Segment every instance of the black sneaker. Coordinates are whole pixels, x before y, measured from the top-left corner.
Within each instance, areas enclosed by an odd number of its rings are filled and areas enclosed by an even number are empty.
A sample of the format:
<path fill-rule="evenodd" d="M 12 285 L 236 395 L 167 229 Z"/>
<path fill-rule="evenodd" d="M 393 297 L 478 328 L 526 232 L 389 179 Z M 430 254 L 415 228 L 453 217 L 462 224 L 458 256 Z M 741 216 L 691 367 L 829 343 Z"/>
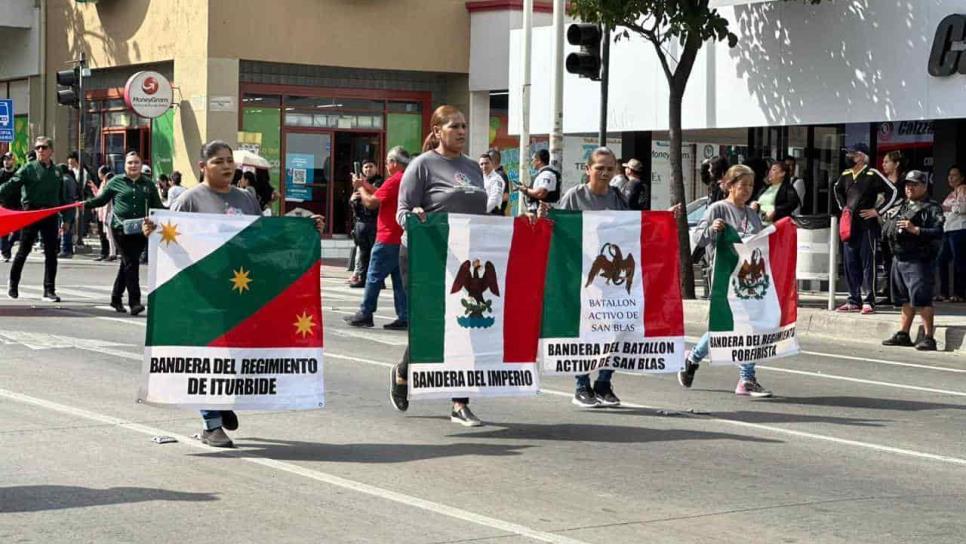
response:
<path fill-rule="evenodd" d="M 94 257 L 93 261 L 98 262 L 105 261 L 107 258 L 107 256 L 99 256 L 95 258 Z"/>
<path fill-rule="evenodd" d="M 146 308 L 144 305 L 140 304 L 133 304 L 130 308 L 130 313 L 132 316 L 136 316 L 143 312 Z"/>
<path fill-rule="evenodd" d="M 689 356 L 686 355 L 684 367 L 677 375 L 679 384 L 683 387 L 688 388 L 692 386 L 695 375 L 699 367 L 699 364 L 692 362 Z"/>
<path fill-rule="evenodd" d="M 409 403 L 407 398 L 408 392 L 408 388 L 406 383 L 397 383 L 396 379 L 398 375 L 398 363 L 391 368 L 391 376 L 389 397 L 392 405 L 397 411 L 404 412 L 408 410 Z"/>
<path fill-rule="evenodd" d="M 224 429 L 232 431 L 237 430 L 238 426 L 238 419 L 236 414 L 232 411 L 221 411 L 222 425 Z"/>
<path fill-rule="evenodd" d="M 351 326 L 356 327 L 365 327 L 370 328 L 374 326 L 373 320 L 371 315 L 367 316 L 363 315 L 360 311 L 350 316 L 345 316 L 344 321 Z"/>
<path fill-rule="evenodd" d="M 126 313 L 127 311 L 126 307 L 124 306 L 122 301 L 118 299 L 112 299 L 110 305 L 116 312 L 121 313 Z"/>
<path fill-rule="evenodd" d="M 7 294 L 9 298 L 14 299 L 18 299 L 19 297 L 18 287 L 9 287 L 8 290 Z"/>
<path fill-rule="evenodd" d="M 584 408 L 595 408 L 600 406 L 600 401 L 595 395 L 593 390 L 585 387 L 581 387 L 576 390 L 574 397 L 572 399 L 572 404 Z"/>
<path fill-rule="evenodd" d="M 451 413 L 451 422 L 458 423 L 467 427 L 475 427 L 482 426 L 482 422 L 472 413 L 468 406 L 465 405 L 458 409 L 454 409 Z"/>
<path fill-rule="evenodd" d="M 897 331 L 893 336 L 886 340 L 882 341 L 882 345 L 887 346 L 893 346 L 910 347 L 914 345 L 908 333 L 901 331 Z"/>
<path fill-rule="evenodd" d="M 937 346 L 936 342 L 934 338 L 929 336 L 923 336 L 915 345 L 915 349 L 919 351 L 937 351 Z"/>
<path fill-rule="evenodd" d="M 202 443 L 212 447 L 225 448 L 233 448 L 234 444 L 224 431 L 222 427 L 219 427 L 213 430 L 204 430 L 201 434 L 201 439 Z"/>
<path fill-rule="evenodd" d="M 387 330 L 400 330 L 398 331 L 408 330 L 408 321 L 397 319 L 389 323 L 383 325 L 383 328 Z"/>
<path fill-rule="evenodd" d="M 57 303 L 61 302 L 61 298 L 53 292 L 48 292 L 43 295 L 42 300 L 49 302 Z"/>
<path fill-rule="evenodd" d="M 594 385 L 594 395 L 599 402 L 600 405 L 604 407 L 615 407 L 620 406 L 621 402 L 619 398 L 614 393 L 610 382 L 596 382 Z"/>

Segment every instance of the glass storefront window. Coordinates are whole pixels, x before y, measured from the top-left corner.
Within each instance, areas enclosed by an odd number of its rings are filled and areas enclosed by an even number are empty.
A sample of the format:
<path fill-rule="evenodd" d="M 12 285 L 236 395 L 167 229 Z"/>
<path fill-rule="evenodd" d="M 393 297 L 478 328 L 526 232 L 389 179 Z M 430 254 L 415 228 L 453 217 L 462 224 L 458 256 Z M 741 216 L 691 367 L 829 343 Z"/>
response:
<path fill-rule="evenodd" d="M 396 146 L 402 146 L 413 155 L 418 154 L 422 147 L 422 114 L 395 113 L 388 113 L 387 118 L 386 143 L 389 149 Z"/>
<path fill-rule="evenodd" d="M 281 103 L 281 97 L 274 95 L 266 95 L 246 93 L 242 99 L 243 106 L 250 106 L 270 108 L 271 107 L 280 107 Z"/>
<path fill-rule="evenodd" d="M 420 113 L 422 110 L 420 102 L 398 102 L 390 101 L 387 108 L 389 112 L 398 113 Z"/>
<path fill-rule="evenodd" d="M 280 115 L 280 108 L 243 108 L 242 131 L 260 134 L 260 144 L 252 150 L 267 160 L 271 166 L 269 171 L 270 181 L 274 187 L 278 188 L 280 184 L 280 144 L 281 138 Z M 274 203 L 273 213 L 278 213 L 278 204 Z"/>

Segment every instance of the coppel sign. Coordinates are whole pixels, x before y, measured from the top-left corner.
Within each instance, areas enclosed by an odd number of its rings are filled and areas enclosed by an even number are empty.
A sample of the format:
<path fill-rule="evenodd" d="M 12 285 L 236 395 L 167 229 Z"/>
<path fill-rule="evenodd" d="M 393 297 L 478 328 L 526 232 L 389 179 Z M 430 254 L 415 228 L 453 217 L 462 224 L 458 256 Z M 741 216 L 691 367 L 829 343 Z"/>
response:
<path fill-rule="evenodd" d="M 155 118 L 161 116 L 171 108 L 173 100 L 173 92 L 171 84 L 162 74 L 151 71 L 143 71 L 135 74 L 129 78 L 124 90 L 124 100 L 128 108 L 139 116 L 147 118 Z"/>
<path fill-rule="evenodd" d="M 954 14 L 946 17 L 938 24 L 928 63 L 928 73 L 935 77 L 948 77 L 957 73 L 966 75 L 966 15 Z"/>

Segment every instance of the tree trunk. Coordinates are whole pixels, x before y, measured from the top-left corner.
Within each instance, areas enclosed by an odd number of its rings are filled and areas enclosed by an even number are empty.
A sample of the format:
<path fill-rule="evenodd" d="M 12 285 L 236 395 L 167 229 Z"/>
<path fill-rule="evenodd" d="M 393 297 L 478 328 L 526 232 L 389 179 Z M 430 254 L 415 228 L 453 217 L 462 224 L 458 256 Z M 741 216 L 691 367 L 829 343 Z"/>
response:
<path fill-rule="evenodd" d="M 681 203 L 684 213 L 677 219 L 680 267 L 680 274 L 682 285 L 682 294 L 684 299 L 694 299 L 695 295 L 693 267 L 691 261 L 690 240 L 686 214 L 686 199 L 683 174 L 682 141 L 682 106 L 684 89 L 677 77 L 670 81 L 669 120 L 671 179 L 671 196 L 672 206 Z"/>

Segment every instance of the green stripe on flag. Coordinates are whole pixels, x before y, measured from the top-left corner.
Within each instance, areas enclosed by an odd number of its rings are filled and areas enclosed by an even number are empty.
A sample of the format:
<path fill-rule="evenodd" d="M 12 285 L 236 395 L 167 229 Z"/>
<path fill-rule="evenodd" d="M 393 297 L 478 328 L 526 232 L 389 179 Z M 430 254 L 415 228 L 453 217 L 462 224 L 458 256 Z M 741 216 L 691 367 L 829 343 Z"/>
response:
<path fill-rule="evenodd" d="M 728 299 L 730 288 L 730 279 L 738 263 L 738 255 L 732 245 L 736 243 L 741 243 L 741 238 L 733 227 L 727 225 L 724 232 L 720 233 L 716 242 L 715 257 L 712 282 L 712 291 L 710 309 L 709 330 L 713 332 L 722 331 L 732 331 L 734 327 L 734 319 Z"/>
<path fill-rule="evenodd" d="M 320 245 L 314 222 L 307 218 L 277 218 L 260 218 L 228 240 L 218 249 L 181 271 L 149 295 L 150 316 L 146 336 L 146 346 L 205 346 L 232 329 L 282 293 L 320 259 Z M 231 280 L 239 275 L 251 281 L 243 283 L 244 289 Z"/>
<path fill-rule="evenodd" d="M 549 252 L 543 308 L 541 338 L 567 338 L 579 336 L 580 327 L 583 229 L 582 215 L 580 212 L 552 210 L 549 218 L 554 221 L 554 228 Z"/>
<path fill-rule="evenodd" d="M 410 361 L 416 363 L 442 363 L 444 355 L 445 318 L 446 305 L 445 298 L 448 291 L 446 284 L 446 270 L 449 236 L 448 213 L 434 213 L 428 215 L 425 223 L 421 223 L 414 215 L 408 215 L 406 227 L 408 242 L 408 286 L 409 314 L 417 319 L 411 319 L 409 331 Z"/>

